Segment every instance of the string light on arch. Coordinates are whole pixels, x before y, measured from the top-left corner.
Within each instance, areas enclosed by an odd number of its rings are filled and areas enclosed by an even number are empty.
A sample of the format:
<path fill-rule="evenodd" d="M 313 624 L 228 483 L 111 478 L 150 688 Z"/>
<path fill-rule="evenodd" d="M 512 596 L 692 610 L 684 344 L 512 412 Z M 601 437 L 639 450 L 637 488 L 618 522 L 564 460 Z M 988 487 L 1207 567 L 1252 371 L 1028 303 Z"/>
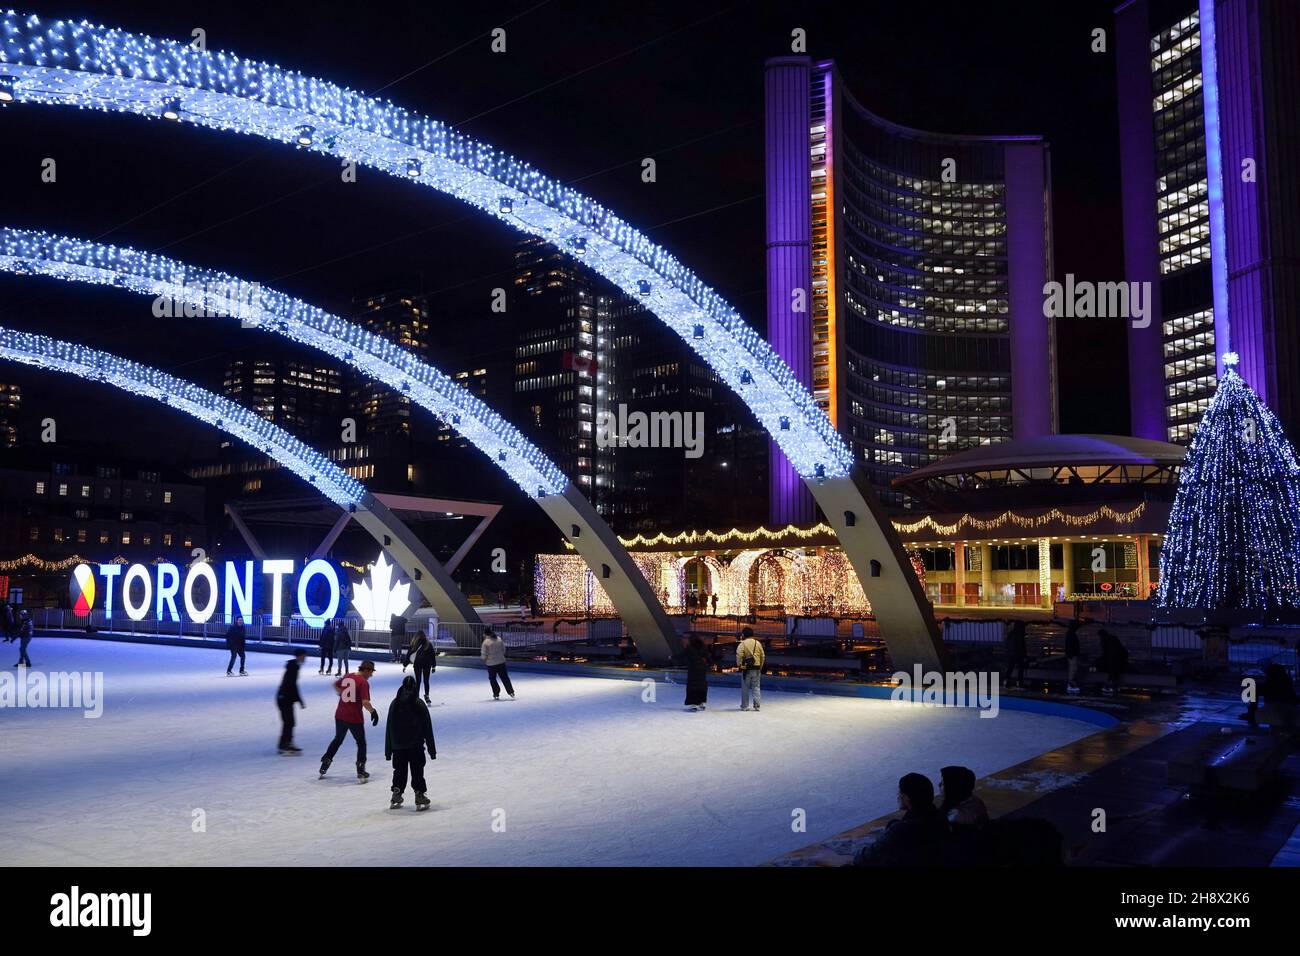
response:
<path fill-rule="evenodd" d="M 0 69 L 11 78 L 14 102 L 137 114 L 152 119 L 174 116 L 176 123 L 259 136 L 297 148 L 341 158 L 455 197 L 513 227 L 577 256 L 674 330 L 745 401 L 802 476 L 811 480 L 845 477 L 853 468 L 852 452 L 789 366 L 735 309 L 672 254 L 598 202 L 516 158 L 430 118 L 324 80 L 224 52 L 197 50 L 187 43 L 135 34 L 82 21 L 50 20 L 8 10 L 0 21 Z M 329 135 L 301 136 L 303 127 L 330 131 Z"/>

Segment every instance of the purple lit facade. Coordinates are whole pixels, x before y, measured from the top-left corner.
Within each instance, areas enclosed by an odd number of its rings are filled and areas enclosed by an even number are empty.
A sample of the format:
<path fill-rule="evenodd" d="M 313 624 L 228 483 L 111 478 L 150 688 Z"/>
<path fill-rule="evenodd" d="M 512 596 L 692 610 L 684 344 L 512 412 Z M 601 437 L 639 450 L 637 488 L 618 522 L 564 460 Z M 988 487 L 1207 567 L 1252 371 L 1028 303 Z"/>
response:
<path fill-rule="evenodd" d="M 1152 282 L 1154 320 L 1147 329 L 1129 328 L 1131 430 L 1136 437 L 1188 442 L 1213 393 L 1223 352 L 1239 353 L 1241 374 L 1278 415 L 1292 439 L 1300 433 L 1300 193 L 1295 172 L 1300 163 L 1300 4 L 1283 0 L 1131 0 L 1116 10 L 1125 257 L 1128 281 Z M 1216 215 L 1214 167 L 1221 169 L 1221 217 Z M 1204 27 L 1213 10 L 1213 31 Z"/>
<path fill-rule="evenodd" d="M 766 63 L 767 336 L 833 420 L 886 504 L 901 508 L 909 504 L 891 483 L 917 467 L 968 447 L 1056 432 L 1054 326 L 1043 314 L 1043 285 L 1051 278 L 1050 153 L 1041 137 L 948 136 L 901 127 L 866 111 L 843 85 L 832 62 L 785 56 Z M 813 502 L 793 469 L 773 444 L 769 522 L 777 526 L 815 520 Z M 948 160 L 956 162 L 949 179 L 943 175 Z"/>

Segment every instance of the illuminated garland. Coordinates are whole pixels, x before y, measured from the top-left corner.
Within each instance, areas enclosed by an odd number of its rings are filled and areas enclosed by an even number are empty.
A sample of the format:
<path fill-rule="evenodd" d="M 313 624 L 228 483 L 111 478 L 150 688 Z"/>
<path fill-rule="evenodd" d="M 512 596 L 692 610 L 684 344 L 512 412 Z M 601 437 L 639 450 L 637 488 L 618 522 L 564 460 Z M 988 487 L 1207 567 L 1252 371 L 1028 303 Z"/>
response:
<path fill-rule="evenodd" d="M 32 553 L 29 553 L 17 558 L 0 561 L 0 571 L 5 572 L 15 571 L 30 566 L 40 571 L 63 571 L 82 563 L 91 564 L 119 564 L 124 565 L 130 563 L 127 558 L 120 555 L 107 562 L 96 561 L 77 555 L 54 561 L 45 560 Z M 168 559 L 157 557 L 150 563 L 154 564 L 162 563 Z"/>
<path fill-rule="evenodd" d="M 928 515 L 913 523 L 894 522 L 895 527 L 901 534 L 909 534 L 928 529 L 942 535 L 955 535 L 966 526 L 981 531 L 994 530 L 1008 523 L 1027 529 L 1041 527 L 1058 521 L 1071 527 L 1080 527 L 1093 523 L 1101 518 L 1108 518 L 1120 524 L 1131 524 L 1144 513 L 1146 506 L 1144 501 L 1125 513 L 1105 505 L 1086 515 L 1070 514 L 1056 508 L 1037 516 L 1024 516 L 1008 511 L 993 519 L 979 519 L 965 513 L 953 524 L 941 525 Z"/>
<path fill-rule="evenodd" d="M 982 530 L 994 530 L 1009 523 L 1026 528 L 1040 527 L 1056 520 L 1076 528 L 1091 524 L 1102 518 L 1109 518 L 1121 524 L 1132 523 L 1145 512 L 1146 503 L 1140 503 L 1129 511 L 1121 512 L 1104 505 L 1089 514 L 1077 515 L 1067 513 L 1055 508 L 1043 515 L 1025 516 L 1008 511 L 993 519 L 980 519 L 966 513 L 951 525 L 938 524 L 928 515 L 913 523 L 893 521 L 894 528 L 904 535 L 927 529 L 946 535 L 955 534 L 966 526 Z M 672 535 L 663 532 L 650 538 L 640 534 L 630 537 L 620 537 L 619 541 L 628 548 L 667 546 L 691 546 L 765 543 L 779 545 L 793 539 L 835 538 L 835 530 L 824 522 L 804 529 L 794 524 L 775 530 L 761 526 L 751 532 L 734 528 L 726 532 L 702 531 L 687 531 Z"/>
<path fill-rule="evenodd" d="M 792 369 L 737 311 L 671 253 L 598 202 L 516 158 L 427 117 L 320 79 L 234 55 L 84 22 L 53 20 L 7 11 L 0 22 L 0 80 L 9 101 L 125 113 L 251 135 L 355 163 L 452 196 L 513 227 L 582 260 L 674 330 L 750 408 L 804 478 L 834 478 L 849 475 L 854 463 L 849 447 Z"/>
<path fill-rule="evenodd" d="M 0 358 L 107 384 L 133 394 L 157 400 L 213 426 L 263 452 L 318 489 L 324 496 L 344 508 L 362 502 L 366 489 L 326 457 L 278 426 L 237 403 L 161 371 L 111 354 L 50 337 L 0 328 Z"/>
<path fill-rule="evenodd" d="M 1158 606 L 1204 610 L 1269 609 L 1300 606 L 1300 466 L 1278 419 L 1234 369 L 1236 356 L 1231 352 L 1224 356 L 1225 371 L 1197 429 L 1183 465 L 1160 559 Z"/>

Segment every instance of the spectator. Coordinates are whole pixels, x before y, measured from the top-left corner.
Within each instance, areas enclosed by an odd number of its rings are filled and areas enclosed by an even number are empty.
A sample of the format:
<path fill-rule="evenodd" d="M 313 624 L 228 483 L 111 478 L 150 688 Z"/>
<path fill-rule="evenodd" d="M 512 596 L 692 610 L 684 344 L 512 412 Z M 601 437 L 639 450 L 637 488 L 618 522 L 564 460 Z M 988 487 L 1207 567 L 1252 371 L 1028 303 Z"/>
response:
<path fill-rule="evenodd" d="M 707 675 L 710 665 L 710 658 L 706 646 L 698 635 L 692 634 L 689 638 L 684 640 L 687 669 L 687 680 L 684 706 L 691 711 L 706 710 L 708 687 Z"/>
<path fill-rule="evenodd" d="M 1081 690 L 1077 682 L 1077 674 L 1080 655 L 1080 648 L 1079 631 L 1082 623 L 1076 619 L 1071 621 L 1067 627 L 1064 643 L 1064 651 L 1067 663 L 1067 693 L 1074 695 L 1080 694 Z"/>
<path fill-rule="evenodd" d="M 933 784 L 923 775 L 909 772 L 899 780 L 898 804 L 904 815 L 890 823 L 874 842 L 862 848 L 855 854 L 853 865 L 865 867 L 914 866 L 933 866 L 942 862 L 948 834 L 946 821 L 934 803 Z"/>
<path fill-rule="evenodd" d="M 718 595 L 716 592 L 711 595 L 712 616 L 717 616 L 718 603 L 719 601 Z"/>
<path fill-rule="evenodd" d="M 741 711 L 748 711 L 751 695 L 753 702 L 753 711 L 759 711 L 761 702 L 761 678 L 765 660 L 765 652 L 761 643 L 754 638 L 752 629 L 747 626 L 741 629 L 742 638 L 737 647 L 736 656 L 738 666 L 741 672 Z"/>
<path fill-rule="evenodd" d="M 1248 703 L 1246 718 L 1253 727 L 1257 727 L 1260 709 L 1259 704 L 1261 700 L 1264 704 L 1262 717 L 1272 727 L 1289 727 L 1293 725 L 1297 702 L 1297 694 L 1285 666 L 1275 662 L 1266 667 L 1264 678 L 1258 689 L 1257 700 Z"/>
<path fill-rule="evenodd" d="M 487 670 L 494 700 L 500 700 L 500 687 L 498 681 L 503 684 L 511 700 L 515 699 L 515 694 L 508 674 L 506 662 L 506 649 L 503 639 L 497 635 L 492 627 L 486 627 L 484 640 L 481 646 L 481 657 Z"/>
<path fill-rule="evenodd" d="M 228 630 L 226 636 L 227 647 L 231 651 L 226 676 L 231 676 L 236 658 L 238 656 L 240 667 L 239 676 L 247 676 L 245 665 L 246 634 L 242 616 L 237 616 Z"/>
<path fill-rule="evenodd" d="M 1026 631 L 1026 623 L 1022 620 L 1013 620 L 1008 622 L 1004 644 L 1004 649 L 1007 662 L 1005 680 L 1008 687 L 1012 686 L 1012 674 L 1016 675 L 1015 686 L 1023 686 L 1025 669 L 1027 664 Z"/>
<path fill-rule="evenodd" d="M 941 769 L 940 795 L 941 799 L 940 811 L 954 831 L 961 827 L 980 828 L 988 822 L 988 813 L 983 801 L 974 794 L 976 776 L 969 768 L 958 766 L 949 766 Z"/>
<path fill-rule="evenodd" d="M 1119 689 L 1122 677 L 1127 669 L 1129 661 L 1129 653 L 1116 636 L 1103 627 L 1098 631 L 1100 643 L 1100 654 L 1097 668 L 1107 675 L 1107 683 L 1103 687 L 1103 694 L 1110 696 L 1115 694 Z"/>

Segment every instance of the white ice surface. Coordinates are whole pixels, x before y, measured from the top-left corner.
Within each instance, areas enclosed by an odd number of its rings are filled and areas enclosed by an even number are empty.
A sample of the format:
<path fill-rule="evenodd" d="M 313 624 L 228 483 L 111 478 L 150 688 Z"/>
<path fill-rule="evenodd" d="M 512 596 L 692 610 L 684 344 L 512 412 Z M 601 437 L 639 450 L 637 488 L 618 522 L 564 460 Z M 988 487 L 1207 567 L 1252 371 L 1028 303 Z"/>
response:
<path fill-rule="evenodd" d="M 38 637 L 30 647 L 36 671 L 104 671 L 105 710 L 98 720 L 69 709 L 2 709 L 0 719 L 0 863 L 11 865 L 737 865 L 761 863 L 892 811 L 899 775 L 919 770 L 937 781 L 940 766 L 962 763 L 983 776 L 1095 731 L 1084 722 L 1008 711 L 991 720 L 970 712 L 820 695 L 767 692 L 761 713 L 741 713 L 738 688 L 712 687 L 707 712 L 684 712 L 681 685 L 658 685 L 657 703 L 644 703 L 638 682 L 513 672 L 518 701 L 493 702 L 483 670 L 441 666 L 434 677 L 432 714 L 440 758 L 426 765 L 432 811 L 416 814 L 408 787 L 404 809 L 388 811 L 391 766 L 383 760 L 383 726 L 367 727 L 371 781 L 359 786 L 349 737 L 325 780 L 317 780 L 318 759 L 332 735 L 336 695 L 311 658 L 300 680 L 307 708 L 298 712 L 301 757 L 277 756 L 278 716 L 272 699 L 286 658 L 249 653 L 250 678 L 224 677 L 225 651 Z M 397 665 L 381 663 L 371 686 L 383 715 L 399 683 Z M 792 833 L 792 810 L 806 810 L 807 832 Z M 194 810 L 206 813 L 206 832 L 193 832 Z M 493 832 L 497 811 L 504 811 L 505 832 Z"/>

